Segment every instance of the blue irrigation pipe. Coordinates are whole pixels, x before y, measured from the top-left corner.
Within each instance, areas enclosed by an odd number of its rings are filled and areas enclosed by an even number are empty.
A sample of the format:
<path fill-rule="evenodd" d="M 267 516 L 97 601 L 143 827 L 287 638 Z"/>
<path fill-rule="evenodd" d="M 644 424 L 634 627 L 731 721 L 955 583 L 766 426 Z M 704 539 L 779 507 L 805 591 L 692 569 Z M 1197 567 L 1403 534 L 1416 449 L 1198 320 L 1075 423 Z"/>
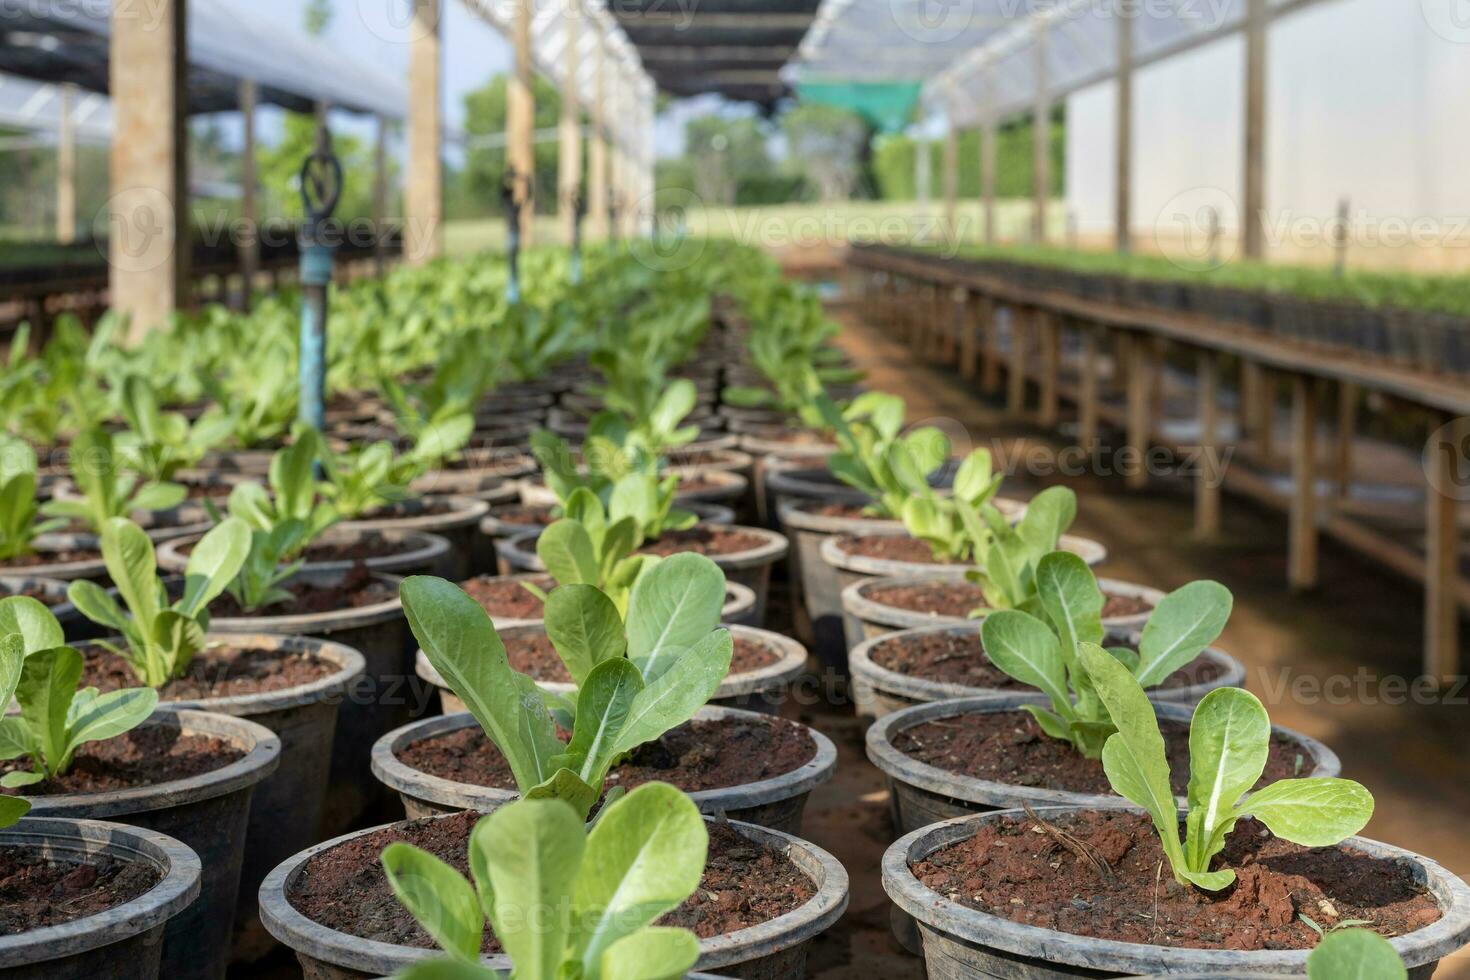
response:
<path fill-rule="evenodd" d="M 335 244 L 328 232 L 328 225 L 340 199 L 343 177 L 342 165 L 325 141 L 306 158 L 299 174 L 305 217 L 300 243 L 300 279 L 303 290 L 298 371 L 298 420 L 319 432 L 323 431 L 325 423 L 325 390 L 327 355 L 328 294 L 333 277 Z"/>

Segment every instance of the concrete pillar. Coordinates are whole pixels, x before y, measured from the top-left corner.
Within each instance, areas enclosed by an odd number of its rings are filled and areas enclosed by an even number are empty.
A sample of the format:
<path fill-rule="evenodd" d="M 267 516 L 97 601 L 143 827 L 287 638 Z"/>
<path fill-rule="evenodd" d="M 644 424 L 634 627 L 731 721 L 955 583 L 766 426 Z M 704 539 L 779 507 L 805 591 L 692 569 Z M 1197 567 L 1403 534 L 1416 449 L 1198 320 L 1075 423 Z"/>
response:
<path fill-rule="evenodd" d="M 1131 219 L 1132 213 L 1131 190 L 1132 157 L 1133 75 L 1133 54 L 1136 17 L 1125 11 L 1117 20 L 1117 56 L 1118 60 L 1115 149 L 1115 244 L 1118 253 L 1127 254 L 1131 251 Z"/>
<path fill-rule="evenodd" d="M 244 79 L 239 82 L 238 97 L 242 126 L 241 174 L 241 218 L 244 231 L 239 247 L 239 261 L 242 284 L 242 304 L 245 309 L 249 308 L 260 261 L 256 155 L 256 111 L 258 100 L 258 87 L 254 80 Z"/>
<path fill-rule="evenodd" d="M 405 261 L 414 265 L 426 263 L 443 253 L 443 202 L 441 81 L 442 77 L 440 0 L 413 0 L 414 27 L 411 44 L 409 75 L 408 161 L 405 200 L 405 220 L 404 239 Z"/>
<path fill-rule="evenodd" d="M 577 77 L 580 71 L 580 30 L 582 17 L 580 0 L 567 0 L 566 52 L 563 61 L 566 82 L 561 90 L 561 112 L 558 150 L 559 216 L 563 241 L 570 245 L 573 239 L 576 220 L 576 203 L 580 192 L 582 177 L 581 105 L 577 85 Z"/>
<path fill-rule="evenodd" d="M 1267 39 L 1269 15 L 1268 0 L 1248 0 L 1246 10 L 1245 133 L 1245 146 L 1243 204 L 1243 252 L 1247 259 L 1263 259 L 1265 251 L 1264 199 L 1265 191 L 1265 145 L 1267 98 Z"/>
<path fill-rule="evenodd" d="M 62 244 L 72 244 L 76 238 L 76 130 L 74 118 L 77 88 L 74 84 L 63 84 L 59 90 L 61 104 L 58 137 L 57 166 L 57 194 L 56 233 L 57 241 Z"/>
<path fill-rule="evenodd" d="M 522 247 L 533 245 L 534 194 L 534 115 L 533 72 L 531 49 L 532 0 L 516 0 L 512 23 L 513 71 L 510 78 L 507 105 L 507 141 L 506 162 L 515 178 L 514 193 Z"/>
<path fill-rule="evenodd" d="M 187 160 L 187 24 L 185 0 L 155 0 L 148 17 L 118 16 L 111 20 L 109 82 L 114 117 L 110 181 L 110 296 L 112 307 L 129 320 L 129 338 L 166 325 L 170 314 L 187 302 L 191 242 Z"/>
<path fill-rule="evenodd" d="M 606 110 L 607 88 L 606 42 L 599 34 L 596 47 L 594 92 L 591 110 L 591 130 L 588 154 L 588 234 L 591 239 L 607 239 L 609 232 L 608 209 L 609 204 L 608 181 L 609 151 L 606 126 L 607 116 Z"/>
<path fill-rule="evenodd" d="M 1050 129 L 1051 103 L 1049 87 L 1046 25 L 1037 27 L 1035 42 L 1035 70 L 1037 83 L 1033 113 L 1033 198 L 1032 239 L 1038 243 L 1045 243 L 1047 236 L 1046 212 L 1050 194 Z"/>

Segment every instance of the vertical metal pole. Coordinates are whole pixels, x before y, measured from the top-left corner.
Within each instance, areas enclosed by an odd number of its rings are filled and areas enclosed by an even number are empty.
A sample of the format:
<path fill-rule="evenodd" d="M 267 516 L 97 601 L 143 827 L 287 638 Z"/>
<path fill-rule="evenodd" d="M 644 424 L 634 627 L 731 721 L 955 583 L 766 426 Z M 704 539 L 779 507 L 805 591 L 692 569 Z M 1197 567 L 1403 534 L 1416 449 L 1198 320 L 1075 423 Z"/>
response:
<path fill-rule="evenodd" d="M 1115 176 L 1115 245 L 1118 252 L 1125 255 L 1131 252 L 1131 226 L 1132 208 L 1131 189 L 1132 169 L 1133 75 L 1135 14 L 1123 8 L 1116 20 L 1117 32 L 1117 78 Z"/>
<path fill-rule="evenodd" d="M 76 237 L 76 144 L 75 105 L 78 86 L 68 83 L 60 86 L 59 93 L 61 101 L 57 153 L 57 189 L 56 237 L 60 244 L 72 244 Z"/>
<path fill-rule="evenodd" d="M 993 68 L 987 70 L 986 89 L 986 114 L 982 135 L 981 158 L 982 190 L 986 245 L 993 245 L 997 240 L 996 207 L 997 125 L 995 72 Z"/>
<path fill-rule="evenodd" d="M 1244 258 L 1258 260 L 1265 257 L 1264 204 L 1265 186 L 1265 141 L 1267 102 L 1267 40 L 1269 16 L 1268 0 L 1248 0 L 1246 11 L 1245 132 L 1244 189 Z"/>
<path fill-rule="evenodd" d="M 324 429 L 327 343 L 328 296 L 333 277 L 335 242 L 326 234 L 328 224 L 341 196 L 343 174 L 340 162 L 331 150 L 329 132 L 323 127 L 318 134 L 318 147 L 304 162 L 300 172 L 300 182 L 305 218 L 300 244 L 300 278 L 303 290 L 303 299 L 298 372 L 299 391 L 298 414 L 300 421 L 320 432 Z"/>
<path fill-rule="evenodd" d="M 386 269 L 386 221 L 389 194 L 388 181 L 387 145 L 388 139 L 388 120 L 379 114 L 376 119 L 376 131 L 374 165 L 373 224 L 375 274 L 381 278 Z"/>
<path fill-rule="evenodd" d="M 522 240 L 520 232 L 519 211 L 516 190 L 518 179 L 516 172 L 508 168 L 502 183 L 502 202 L 505 209 L 507 234 L 507 274 L 506 297 L 508 303 L 514 305 L 520 302 L 521 296 L 518 259 Z"/>
<path fill-rule="evenodd" d="M 241 159 L 241 215 L 245 231 L 240 246 L 239 260 L 242 283 L 241 307 L 248 311 L 252 301 L 254 285 L 259 272 L 260 256 L 257 197 L 256 142 L 256 110 L 258 99 L 257 84 L 252 80 L 242 80 L 239 84 L 239 105 L 243 129 Z"/>
<path fill-rule="evenodd" d="M 1047 238 L 1047 209 L 1050 197 L 1051 111 L 1048 71 L 1048 44 L 1047 25 L 1041 24 L 1036 28 L 1035 45 L 1035 62 L 1036 86 L 1033 120 L 1033 211 L 1032 238 L 1035 243 L 1044 243 Z"/>

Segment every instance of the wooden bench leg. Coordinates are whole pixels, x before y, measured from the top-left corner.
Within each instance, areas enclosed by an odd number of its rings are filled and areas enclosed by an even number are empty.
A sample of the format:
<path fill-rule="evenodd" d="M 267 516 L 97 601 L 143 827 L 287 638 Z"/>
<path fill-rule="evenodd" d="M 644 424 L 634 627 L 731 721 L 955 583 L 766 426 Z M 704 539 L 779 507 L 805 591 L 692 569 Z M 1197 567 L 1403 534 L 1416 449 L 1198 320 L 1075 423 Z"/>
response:
<path fill-rule="evenodd" d="M 1213 350 L 1201 350 L 1198 355 L 1197 380 L 1197 411 L 1200 429 L 1198 442 L 1199 458 L 1195 484 L 1195 532 L 1198 537 L 1209 539 L 1218 536 L 1221 523 L 1221 473 L 1219 465 L 1219 357 Z"/>
<path fill-rule="evenodd" d="M 1470 440 L 1470 432 L 1463 426 L 1448 425 L 1448 416 L 1432 417 L 1432 432 L 1426 459 L 1427 492 L 1424 672 L 1444 684 L 1452 683 L 1462 672 L 1459 638 L 1460 531 L 1457 518 L 1461 496 L 1459 482 L 1470 476 L 1465 471 L 1466 440 Z"/>
<path fill-rule="evenodd" d="M 1318 466 L 1316 442 L 1319 398 L 1315 379 L 1299 375 L 1293 377 L 1292 454 L 1293 489 L 1289 517 L 1288 577 L 1290 587 L 1295 590 L 1306 590 L 1315 587 L 1318 581 L 1318 559 L 1317 492 Z"/>

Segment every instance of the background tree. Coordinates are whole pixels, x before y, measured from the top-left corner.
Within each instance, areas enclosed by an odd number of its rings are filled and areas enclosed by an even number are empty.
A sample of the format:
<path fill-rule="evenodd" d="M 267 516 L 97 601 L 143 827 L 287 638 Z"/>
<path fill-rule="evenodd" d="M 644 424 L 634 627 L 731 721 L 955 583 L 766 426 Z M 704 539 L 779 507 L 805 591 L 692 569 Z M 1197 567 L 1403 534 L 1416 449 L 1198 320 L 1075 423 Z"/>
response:
<path fill-rule="evenodd" d="M 842 108 L 812 103 L 803 103 L 785 113 L 780 120 L 786 138 L 790 165 L 793 171 L 804 175 L 822 202 L 836 202 L 850 199 L 862 180 L 863 161 L 871 130 L 858 115 Z"/>
<path fill-rule="evenodd" d="M 473 147 L 467 153 L 462 179 L 465 196 L 481 207 L 497 213 L 500 206 L 500 188 L 506 165 L 506 153 L 503 145 L 491 147 Z M 466 133 L 471 136 L 502 136 L 505 132 L 509 76 L 502 74 L 495 76 L 484 86 L 464 96 Z M 545 212 L 555 211 L 557 203 L 558 142 L 554 141 L 537 142 L 534 147 L 536 209 Z M 560 115 L 560 94 L 552 84 L 537 75 L 533 75 L 533 93 L 535 102 L 534 129 L 556 128 Z"/>

